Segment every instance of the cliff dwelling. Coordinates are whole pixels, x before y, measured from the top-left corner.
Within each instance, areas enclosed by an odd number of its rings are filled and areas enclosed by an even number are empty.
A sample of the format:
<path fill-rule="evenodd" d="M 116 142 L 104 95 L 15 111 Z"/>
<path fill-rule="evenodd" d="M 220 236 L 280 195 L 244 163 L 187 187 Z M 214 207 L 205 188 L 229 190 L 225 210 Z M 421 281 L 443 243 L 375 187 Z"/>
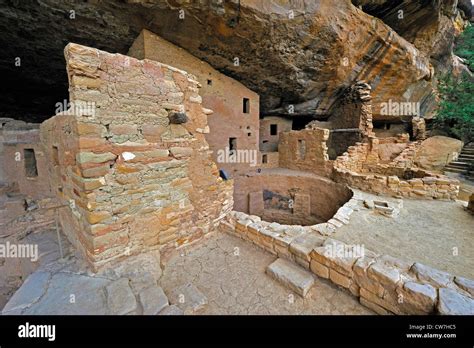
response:
<path fill-rule="evenodd" d="M 55 24 L 49 37 L 30 45 L 39 49 L 30 61 L 19 43 L 16 51 L 8 48 L 11 60 L 18 56 L 23 63 L 4 71 L 13 88 L 2 94 L 0 121 L 0 309 L 3 315 L 79 314 L 150 315 L 251 314 L 474 315 L 474 143 L 436 132 L 437 84 L 442 70 L 454 71 L 452 45 L 437 40 L 441 34 L 452 43 L 470 24 L 472 10 L 463 0 L 420 5 L 417 11 L 433 11 L 433 21 L 443 22 L 450 30 L 414 23 L 394 25 L 389 1 L 341 1 L 331 19 L 325 18 L 330 6 L 324 0 L 311 2 L 238 2 L 209 1 L 210 6 L 178 1 L 178 9 L 162 1 L 127 1 L 116 5 L 122 9 L 102 24 L 116 29 L 114 36 L 93 39 L 99 28 L 62 35 Z M 1 28 L 8 26 L 14 13 L 38 13 L 44 22 L 44 5 L 68 15 L 68 6 L 49 0 L 37 7 L 13 2 L 0 8 L 5 17 Z M 108 1 L 76 5 L 78 22 L 101 13 L 115 13 Z M 469 66 L 457 64 L 460 76 Z M 287 18 L 286 11 L 295 11 L 296 18 Z M 25 94 L 32 102 L 18 103 Z M 181 8 L 186 19 L 178 18 Z M 27 30 L 38 29 L 33 23 Z"/>

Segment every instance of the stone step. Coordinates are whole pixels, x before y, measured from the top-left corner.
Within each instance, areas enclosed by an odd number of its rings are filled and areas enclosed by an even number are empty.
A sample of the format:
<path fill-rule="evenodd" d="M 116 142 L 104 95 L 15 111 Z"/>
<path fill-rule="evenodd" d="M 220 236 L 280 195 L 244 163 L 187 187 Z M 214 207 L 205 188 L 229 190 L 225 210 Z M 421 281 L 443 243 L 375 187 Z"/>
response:
<path fill-rule="evenodd" d="M 449 164 L 446 168 L 451 169 L 459 169 L 464 171 L 468 171 L 467 170 L 469 166 L 453 165 Z"/>
<path fill-rule="evenodd" d="M 470 164 L 467 162 L 458 161 L 454 161 L 448 164 L 451 166 L 455 166 L 460 167 L 468 166 Z"/>
<path fill-rule="evenodd" d="M 294 263 L 284 259 L 279 258 L 267 267 L 266 273 L 274 279 L 290 289 L 299 295 L 305 297 L 313 285 L 314 283 L 314 277 L 311 273 L 300 267 Z"/>
<path fill-rule="evenodd" d="M 469 166 L 470 165 L 464 164 L 451 163 L 446 166 L 448 168 L 467 169 Z"/>
<path fill-rule="evenodd" d="M 459 161 L 466 162 L 470 162 L 474 161 L 474 155 L 463 155 L 461 154 L 458 158 Z"/>
<path fill-rule="evenodd" d="M 466 169 L 462 168 L 459 168 L 451 167 L 448 166 L 444 168 L 445 173 L 446 172 L 459 173 L 466 173 Z"/>

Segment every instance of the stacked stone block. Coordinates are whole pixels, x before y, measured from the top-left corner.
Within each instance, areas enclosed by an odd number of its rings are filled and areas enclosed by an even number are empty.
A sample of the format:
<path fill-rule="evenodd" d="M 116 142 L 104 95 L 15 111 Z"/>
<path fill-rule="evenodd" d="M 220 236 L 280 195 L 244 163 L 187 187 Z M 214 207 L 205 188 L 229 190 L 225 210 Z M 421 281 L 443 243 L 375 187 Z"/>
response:
<path fill-rule="evenodd" d="M 0 118 L 0 184 L 4 183 L 14 187 L 18 192 L 32 199 L 41 199 L 47 197 L 52 197 L 46 175 L 47 173 L 47 166 L 42 145 L 40 142 L 39 128 L 39 124 L 25 122 L 8 118 Z M 25 165 L 25 158 L 24 151 L 31 148 L 34 152 L 34 156 L 37 176 L 32 177 L 27 175 Z"/>
<path fill-rule="evenodd" d="M 276 168 L 280 167 L 279 162 L 279 152 L 261 152 L 262 158 L 260 162 L 262 164 L 258 165 L 262 168 Z M 266 161 L 267 162 L 262 161 L 265 155 Z"/>
<path fill-rule="evenodd" d="M 403 142 L 407 136 L 387 139 L 369 138 L 369 143 L 358 143 L 354 146 L 349 147 L 348 151 L 334 161 L 334 179 L 338 182 L 342 182 L 364 191 L 401 197 L 408 197 L 426 199 L 456 199 L 459 192 L 459 181 L 443 175 L 423 170 L 413 166 L 413 160 L 416 148 L 420 143 L 410 143 L 391 163 L 380 163 L 377 147 L 382 139 L 385 144 L 390 141 L 394 143 Z"/>
<path fill-rule="evenodd" d="M 420 141 L 425 140 L 427 136 L 426 133 L 426 126 L 425 119 L 421 117 L 413 117 L 412 120 L 413 138 Z"/>
<path fill-rule="evenodd" d="M 232 184 L 219 178 L 217 167 L 211 160 L 208 146 L 203 134 L 196 131 L 207 127 L 207 117 L 202 108 L 198 82 L 186 72 L 153 61 L 139 60 L 121 55 L 109 53 L 70 43 L 65 50 L 70 87 L 70 100 L 75 105 L 74 114 L 62 113 L 45 122 L 42 127 L 42 136 L 51 160 L 57 150 L 59 154 L 59 165 L 51 168 L 52 186 L 61 187 L 60 196 L 70 206 L 61 211 L 61 222 L 68 235 L 84 253 L 93 266 L 98 267 L 114 259 L 156 248 L 173 248 L 193 241 L 213 229 L 232 206 Z M 185 113 L 189 122 L 173 125 L 169 120 L 177 113 Z"/>
<path fill-rule="evenodd" d="M 462 314 L 474 314 L 474 281 L 447 273 L 416 262 L 402 260 L 388 255 L 381 255 L 356 245 L 348 245 L 340 241 L 327 237 L 327 229 L 322 224 L 313 226 L 291 226 L 265 222 L 258 217 L 238 212 L 234 212 L 221 222 L 220 230 L 232 234 L 249 241 L 277 256 L 294 262 L 311 271 L 319 277 L 328 280 L 345 289 L 358 298 L 362 304 L 379 314 L 414 314 L 418 315 L 437 314 L 455 315 Z M 341 225 L 348 222 L 351 214 L 352 200 L 339 210 L 332 220 Z M 337 250 L 344 250 L 342 255 Z"/>
<path fill-rule="evenodd" d="M 280 142 L 278 147 L 279 157 L 279 166 L 285 168 L 297 170 L 309 171 L 317 173 L 321 175 L 329 175 L 331 166 L 327 152 L 328 150 L 326 143 L 329 138 L 330 132 L 328 129 L 318 128 L 312 128 L 299 131 L 293 131 L 280 133 Z M 300 141 L 304 142 L 305 149 L 304 154 L 300 153 Z"/>
<path fill-rule="evenodd" d="M 332 113 L 333 115 L 330 120 L 334 129 L 353 129 L 357 128 L 361 131 L 361 135 L 365 138 L 374 136 L 372 119 L 371 86 L 364 81 L 358 81 L 343 92 L 339 105 L 336 105 Z"/>

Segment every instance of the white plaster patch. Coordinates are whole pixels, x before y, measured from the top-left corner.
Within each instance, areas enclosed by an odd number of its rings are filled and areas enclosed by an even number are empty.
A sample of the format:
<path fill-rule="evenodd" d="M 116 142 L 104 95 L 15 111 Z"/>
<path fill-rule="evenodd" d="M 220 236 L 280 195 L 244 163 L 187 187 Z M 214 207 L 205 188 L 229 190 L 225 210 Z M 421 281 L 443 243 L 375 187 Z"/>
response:
<path fill-rule="evenodd" d="M 123 151 L 122 156 L 125 161 L 128 161 L 133 159 L 137 156 L 136 155 L 130 152 L 124 152 Z"/>

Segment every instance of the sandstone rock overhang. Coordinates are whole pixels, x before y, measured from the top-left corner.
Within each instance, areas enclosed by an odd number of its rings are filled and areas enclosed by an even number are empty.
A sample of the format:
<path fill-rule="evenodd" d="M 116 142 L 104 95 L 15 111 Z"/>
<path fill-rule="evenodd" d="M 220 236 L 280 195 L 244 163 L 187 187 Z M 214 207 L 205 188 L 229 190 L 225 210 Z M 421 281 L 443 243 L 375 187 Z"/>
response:
<path fill-rule="evenodd" d="M 262 112 L 278 111 L 287 115 L 287 105 L 294 105 L 294 116 L 303 115 L 327 116 L 343 87 L 362 79 L 371 84 L 375 97 L 374 106 L 389 99 L 397 100 L 405 97 L 421 103 L 423 113 L 430 115 L 434 104 L 431 79 L 433 71 L 430 65 L 439 70 L 448 69 L 453 40 L 460 26 L 457 4 L 465 15 L 469 12 L 465 1 L 420 2 L 415 0 L 404 2 L 405 20 L 397 28 L 391 16 L 387 17 L 383 7 L 371 5 L 372 1 L 352 1 L 362 6 L 362 11 L 349 1 L 308 0 L 299 2 L 269 1 L 260 2 L 247 0 L 225 2 L 213 0 L 198 3 L 154 1 L 137 1 L 117 2 L 109 0 L 95 3 L 45 0 L 41 2 L 9 2 L 0 4 L 0 42 L 4 48 L 0 62 L 3 85 L 0 101 L 3 113 L 30 121 L 42 121 L 53 113 L 55 103 L 67 99 L 67 81 L 62 54 L 63 47 L 70 41 L 81 43 L 111 52 L 125 53 L 141 30 L 145 28 L 186 49 L 195 56 L 208 62 L 215 68 L 233 77 L 262 96 Z M 21 66 L 15 65 L 17 57 L 21 59 Z M 374 114 L 376 120 L 379 116 L 375 107 Z M 428 39 L 422 44 L 421 36 Z"/>

